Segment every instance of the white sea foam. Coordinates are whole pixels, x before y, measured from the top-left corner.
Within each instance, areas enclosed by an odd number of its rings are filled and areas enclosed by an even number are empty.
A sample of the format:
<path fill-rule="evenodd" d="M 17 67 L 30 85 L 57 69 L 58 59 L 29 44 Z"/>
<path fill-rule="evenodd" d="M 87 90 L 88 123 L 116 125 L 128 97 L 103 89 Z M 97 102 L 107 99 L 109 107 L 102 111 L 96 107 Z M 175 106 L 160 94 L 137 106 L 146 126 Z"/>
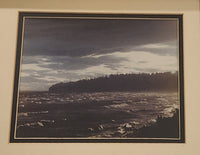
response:
<path fill-rule="evenodd" d="M 44 127 L 44 124 L 40 122 L 37 122 L 38 125 L 42 127 Z"/>
<path fill-rule="evenodd" d="M 118 131 L 120 134 L 124 134 L 125 132 L 125 130 L 120 126 L 119 128 L 118 126 Z"/>
<path fill-rule="evenodd" d="M 45 114 L 49 112 L 47 111 L 41 111 L 37 112 L 28 112 L 28 114 Z"/>
<path fill-rule="evenodd" d="M 19 118 L 21 116 L 26 116 L 24 117 L 28 116 L 28 113 L 18 113 Z"/>
<path fill-rule="evenodd" d="M 128 104 L 124 103 L 120 104 L 115 104 L 107 106 L 104 107 L 108 108 L 120 108 L 128 106 Z"/>
<path fill-rule="evenodd" d="M 122 126 L 126 128 L 131 128 L 133 126 L 129 123 L 126 123 Z"/>
<path fill-rule="evenodd" d="M 56 121 L 52 120 L 40 120 L 40 122 L 49 123 L 54 123 Z"/>

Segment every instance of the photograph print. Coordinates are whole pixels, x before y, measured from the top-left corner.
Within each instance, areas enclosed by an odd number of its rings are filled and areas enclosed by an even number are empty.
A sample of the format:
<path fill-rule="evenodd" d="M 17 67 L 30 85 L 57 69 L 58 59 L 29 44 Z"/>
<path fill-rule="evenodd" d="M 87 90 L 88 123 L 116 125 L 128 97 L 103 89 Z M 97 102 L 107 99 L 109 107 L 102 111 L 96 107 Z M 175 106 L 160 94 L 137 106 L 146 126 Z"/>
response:
<path fill-rule="evenodd" d="M 116 14 L 93 14 L 20 12 L 19 17 L 17 46 L 12 113 L 10 142 L 95 142 L 99 143 L 103 142 L 142 143 L 185 143 L 184 128 L 183 75 L 183 60 L 182 15 Z"/>

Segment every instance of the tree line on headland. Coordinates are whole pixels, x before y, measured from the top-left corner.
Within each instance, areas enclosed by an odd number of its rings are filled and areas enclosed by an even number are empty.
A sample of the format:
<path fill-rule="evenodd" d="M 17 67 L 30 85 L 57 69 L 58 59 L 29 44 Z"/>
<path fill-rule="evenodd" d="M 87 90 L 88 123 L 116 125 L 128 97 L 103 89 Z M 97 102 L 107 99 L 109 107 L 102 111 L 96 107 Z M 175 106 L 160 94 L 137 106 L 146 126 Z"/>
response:
<path fill-rule="evenodd" d="M 163 73 L 154 73 L 148 74 L 150 73 L 129 74 L 117 74 L 113 75 L 113 74 L 96 78 L 90 79 L 85 79 L 74 82 L 70 82 L 64 83 L 63 82 L 53 85 L 49 88 L 49 92 L 52 93 L 70 93 L 91 92 L 110 92 L 131 91 L 137 92 L 144 91 L 177 91 L 178 89 L 178 73 L 165 72 Z"/>

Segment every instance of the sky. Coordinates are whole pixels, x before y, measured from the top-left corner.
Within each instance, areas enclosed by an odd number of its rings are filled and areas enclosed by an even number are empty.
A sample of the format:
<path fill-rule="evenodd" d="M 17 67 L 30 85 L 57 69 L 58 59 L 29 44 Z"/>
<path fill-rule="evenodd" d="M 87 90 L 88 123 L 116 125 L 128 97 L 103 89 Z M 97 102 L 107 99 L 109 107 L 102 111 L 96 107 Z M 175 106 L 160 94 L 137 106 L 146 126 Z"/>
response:
<path fill-rule="evenodd" d="M 20 90 L 25 90 L 44 91 L 54 84 L 62 82 L 76 81 L 82 79 L 86 79 L 113 74 L 138 73 L 173 72 L 178 71 L 177 21 L 170 19 L 102 19 L 58 18 L 26 18 L 24 24 L 23 43 L 20 82 Z"/>

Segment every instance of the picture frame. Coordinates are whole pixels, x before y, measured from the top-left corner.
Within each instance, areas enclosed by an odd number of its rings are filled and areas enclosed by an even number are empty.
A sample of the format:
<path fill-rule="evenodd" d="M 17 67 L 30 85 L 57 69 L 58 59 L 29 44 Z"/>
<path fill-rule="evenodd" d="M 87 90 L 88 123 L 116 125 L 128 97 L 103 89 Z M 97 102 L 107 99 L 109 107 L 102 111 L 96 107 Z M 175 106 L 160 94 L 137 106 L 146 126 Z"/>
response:
<path fill-rule="evenodd" d="M 29 12 L 20 12 L 19 17 L 18 36 L 16 60 L 15 69 L 15 77 L 13 97 L 12 119 L 11 124 L 10 142 L 25 143 L 33 142 L 36 143 L 40 142 L 44 143 L 49 142 L 59 143 L 61 142 L 86 143 L 90 142 L 95 143 L 183 143 L 185 142 L 184 111 L 184 96 L 183 73 L 183 26 L 182 15 L 176 14 L 167 14 L 163 15 L 159 14 L 103 14 L 71 13 L 51 13 Z M 160 138 L 156 137 L 150 138 L 146 138 L 142 137 L 138 138 L 120 138 L 122 137 L 114 138 L 116 137 L 108 138 L 79 138 L 59 137 L 54 138 L 50 137 L 43 138 L 39 137 L 17 138 L 16 137 L 17 114 L 19 109 L 19 99 L 21 71 L 23 52 L 23 37 L 24 37 L 23 33 L 25 27 L 24 22 L 26 18 L 31 18 L 36 17 L 42 18 L 46 19 L 52 17 L 55 19 L 69 18 L 74 19 L 81 18 L 86 19 L 90 18 L 101 19 L 106 19 L 108 20 L 112 18 L 117 18 L 124 19 L 128 18 L 129 20 L 138 19 L 146 20 L 151 19 L 157 20 L 160 19 L 165 20 L 170 19 L 174 19 L 178 21 L 178 27 L 177 31 L 178 37 L 178 41 L 177 45 L 178 49 L 178 60 L 177 58 L 178 66 L 178 94 L 179 98 L 178 98 L 180 114 L 179 115 L 179 137 L 174 139 L 175 138 Z M 39 125 L 40 126 L 44 125 L 44 123 Z M 90 55 L 95 53 L 89 53 Z M 76 31 L 73 29 L 74 33 Z M 129 126 L 130 124 L 126 125 Z M 37 125 L 38 126 L 38 122 Z"/>

